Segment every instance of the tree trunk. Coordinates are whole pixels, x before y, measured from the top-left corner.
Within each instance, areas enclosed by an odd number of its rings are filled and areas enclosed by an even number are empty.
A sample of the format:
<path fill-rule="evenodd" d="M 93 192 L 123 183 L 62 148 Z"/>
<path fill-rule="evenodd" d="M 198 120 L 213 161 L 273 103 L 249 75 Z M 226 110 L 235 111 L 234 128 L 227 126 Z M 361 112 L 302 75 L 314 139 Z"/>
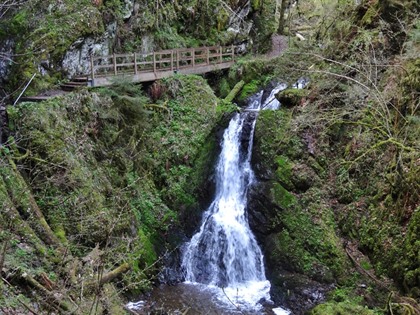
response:
<path fill-rule="evenodd" d="M 282 0 L 280 10 L 280 15 L 278 31 L 279 34 L 284 34 L 285 20 L 285 12 L 287 7 L 289 3 L 289 0 Z"/>
<path fill-rule="evenodd" d="M 55 246 L 59 249 L 65 251 L 63 245 L 53 232 L 46 220 L 41 210 L 38 206 L 32 193 L 26 182 L 18 170 L 16 165 L 12 159 L 8 156 L 8 163 L 5 167 L 3 175 L 3 180 L 9 196 L 15 207 L 23 210 L 21 211 L 28 215 L 27 220 L 32 227 L 46 244 Z M 24 214 L 20 214 L 21 217 Z"/>

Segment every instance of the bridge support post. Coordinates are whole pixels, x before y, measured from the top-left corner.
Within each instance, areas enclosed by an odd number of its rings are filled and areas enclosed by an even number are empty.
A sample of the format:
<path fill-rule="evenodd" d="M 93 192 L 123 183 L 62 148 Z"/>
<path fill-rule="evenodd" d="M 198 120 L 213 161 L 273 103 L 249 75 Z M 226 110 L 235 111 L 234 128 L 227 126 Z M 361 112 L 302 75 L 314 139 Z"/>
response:
<path fill-rule="evenodd" d="M 210 64 L 209 49 L 207 46 L 206 51 L 206 64 L 209 65 Z"/>
<path fill-rule="evenodd" d="M 113 61 L 114 71 L 114 75 L 117 75 L 117 69 L 116 56 L 114 52 L 113 57 Z"/>
<path fill-rule="evenodd" d="M 135 52 L 134 53 L 134 72 L 137 76 L 138 71 L 137 66 L 137 56 Z"/>
<path fill-rule="evenodd" d="M 196 49 L 192 48 L 191 52 L 192 64 L 193 69 L 195 66 L 195 50 Z"/>
<path fill-rule="evenodd" d="M 222 46 L 219 46 L 220 62 L 221 64 L 223 61 L 223 50 Z"/>
<path fill-rule="evenodd" d="M 234 59 L 235 55 L 234 46 L 232 43 L 231 48 L 231 56 L 233 62 L 235 58 Z"/>
<path fill-rule="evenodd" d="M 173 49 L 171 52 L 170 63 L 170 67 L 172 72 L 174 68 L 174 63 L 173 62 L 174 60 L 173 56 L 174 58 L 173 53 Z"/>
<path fill-rule="evenodd" d="M 93 83 L 95 70 L 94 72 L 94 64 L 93 55 L 91 55 L 90 58 L 91 69 L 91 73 L 92 85 Z"/>
<path fill-rule="evenodd" d="M 153 71 L 155 74 L 156 76 L 156 55 L 154 51 L 153 53 Z"/>

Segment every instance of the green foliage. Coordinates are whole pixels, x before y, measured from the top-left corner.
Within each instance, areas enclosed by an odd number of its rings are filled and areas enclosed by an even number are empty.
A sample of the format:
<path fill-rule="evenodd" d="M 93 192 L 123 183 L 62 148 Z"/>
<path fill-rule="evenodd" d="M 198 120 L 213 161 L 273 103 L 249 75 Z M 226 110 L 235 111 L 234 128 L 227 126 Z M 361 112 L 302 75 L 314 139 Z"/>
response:
<path fill-rule="evenodd" d="M 258 80 L 253 80 L 248 83 L 244 85 L 238 98 L 239 101 L 244 101 L 249 97 L 257 92 L 261 87 L 261 82 Z"/>
<path fill-rule="evenodd" d="M 140 245 L 141 249 L 139 253 L 141 261 L 142 261 L 147 265 L 145 266 L 149 266 L 155 263 L 157 258 L 155 251 L 149 237 L 147 237 L 143 230 L 139 229 L 138 233 L 139 237 Z"/>
<path fill-rule="evenodd" d="M 262 1 L 260 0 L 252 0 L 251 3 L 251 5 L 252 9 L 256 11 L 260 9 L 262 5 Z"/>
<path fill-rule="evenodd" d="M 163 49 L 181 48 L 186 47 L 195 47 L 195 43 L 193 41 L 189 40 L 177 33 L 176 29 L 172 27 L 167 27 L 169 28 L 162 28 L 158 29 L 155 33 L 155 36 L 156 44 Z"/>
<path fill-rule="evenodd" d="M 366 315 L 375 315 L 384 314 L 381 312 L 375 311 L 359 305 L 353 303 L 347 302 L 341 302 L 337 303 L 331 302 L 321 304 L 314 308 L 309 314 L 312 315 L 351 315 L 355 314 Z"/>
<path fill-rule="evenodd" d="M 253 0 L 251 3 L 253 10 L 257 11 L 255 18 L 254 16 L 255 29 L 256 27 L 255 33 L 258 34 L 255 38 L 258 44 L 259 52 L 266 52 L 271 46 L 271 36 L 276 33 L 278 28 L 280 17 L 280 6 L 279 1 L 275 0 L 262 1 L 258 0 Z"/>
<path fill-rule="evenodd" d="M 221 98 L 225 98 L 229 93 L 231 89 L 229 84 L 226 78 L 222 78 L 219 85 L 219 97 Z"/>

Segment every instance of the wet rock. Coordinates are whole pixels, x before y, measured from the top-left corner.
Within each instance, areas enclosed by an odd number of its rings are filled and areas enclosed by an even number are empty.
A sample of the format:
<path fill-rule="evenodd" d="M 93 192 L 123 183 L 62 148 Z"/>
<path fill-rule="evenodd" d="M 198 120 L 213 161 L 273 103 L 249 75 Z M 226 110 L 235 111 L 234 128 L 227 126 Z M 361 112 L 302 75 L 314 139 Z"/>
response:
<path fill-rule="evenodd" d="M 178 248 L 171 253 L 166 255 L 165 255 L 162 262 L 164 266 L 161 270 L 158 276 L 159 282 L 170 285 L 174 285 L 183 281 L 184 281 L 184 275 L 182 270 L 181 265 L 182 254 L 181 249 Z"/>
<path fill-rule="evenodd" d="M 302 315 L 315 306 L 325 301 L 327 292 L 328 292 L 334 288 L 334 286 L 330 284 L 324 284 L 314 281 L 303 275 L 295 273 L 291 273 L 283 271 L 271 275 L 272 288 L 270 293 L 274 301 L 290 309 L 294 315 Z"/>
<path fill-rule="evenodd" d="M 242 132 L 241 134 L 240 151 L 242 158 L 246 157 L 249 149 L 249 145 L 251 140 L 251 135 L 256 115 L 255 113 L 244 113 L 241 115 L 246 115 L 246 117 L 244 121 Z"/>
<path fill-rule="evenodd" d="M 278 206 L 271 201 L 269 196 L 270 194 L 271 183 L 267 182 L 261 182 L 254 185 L 249 188 L 248 197 L 248 203 L 247 207 L 248 219 L 250 226 L 252 230 L 256 235 L 258 239 L 262 239 L 266 236 L 277 231 L 282 226 L 277 226 L 272 224 L 272 222 L 277 220 L 280 210 Z"/>
<path fill-rule="evenodd" d="M 287 88 L 287 84 L 283 82 L 273 81 L 272 81 L 264 88 L 261 100 L 261 103 L 264 104 L 265 102 L 269 97 L 272 91 L 281 84 L 284 84 Z"/>

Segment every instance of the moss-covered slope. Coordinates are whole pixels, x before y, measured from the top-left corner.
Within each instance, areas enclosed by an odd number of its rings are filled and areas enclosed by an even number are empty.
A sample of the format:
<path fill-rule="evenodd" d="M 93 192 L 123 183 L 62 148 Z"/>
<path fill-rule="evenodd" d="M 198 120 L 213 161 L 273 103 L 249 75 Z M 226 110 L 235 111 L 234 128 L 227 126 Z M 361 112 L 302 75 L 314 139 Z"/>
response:
<path fill-rule="evenodd" d="M 348 21 L 332 14 L 327 17 L 341 22 L 321 26 L 319 36 L 305 43 L 291 41 L 291 48 L 281 57 L 275 60 L 244 63 L 230 75 L 249 81 L 271 79 L 288 82 L 290 86 L 300 77 L 310 77 L 310 85 L 301 91 L 288 89 L 277 95 L 284 107 L 276 112 L 261 112 L 256 127 L 253 162 L 260 181 L 251 194 L 250 219 L 265 250 L 268 272 L 278 289 L 278 298 L 285 301 L 299 314 L 302 310 L 295 307 L 303 288 L 314 287 L 321 292 L 313 281 L 323 284 L 333 283 L 335 287 L 327 297 L 331 302 L 314 310 L 314 314 L 354 314 L 371 313 L 355 304 L 377 306 L 389 313 L 419 312 L 420 264 L 420 249 L 418 224 L 420 195 L 419 168 L 420 147 L 418 99 L 419 44 L 418 5 L 410 1 L 404 6 L 398 1 L 365 1 L 358 5 L 345 1 L 336 6 L 338 13 L 347 17 Z M 319 303 L 312 295 L 303 296 Z M 386 277 L 392 278 L 394 282 L 390 283 Z M 390 291 L 396 292 L 388 299 Z"/>
<path fill-rule="evenodd" d="M 180 225 L 180 216 L 192 218 L 198 207 L 199 200 L 206 192 L 200 190 L 211 170 L 208 166 L 213 161 L 217 148 L 213 133 L 223 112 L 213 92 L 202 78 L 177 76 L 154 85 L 155 102 L 144 95 L 139 86 L 124 84 L 108 89 L 85 91 L 51 99 L 41 103 L 23 103 L 14 108 L 9 108 L 9 116 L 14 135 L 1 149 L 0 193 L 2 206 L 1 217 L 1 259 L 2 275 L 7 281 L 1 283 L 1 304 L 5 310 L 22 309 L 21 300 L 33 307 L 36 300 L 41 311 L 49 307 L 64 309 L 53 296 L 60 295 L 65 308 L 85 314 L 91 305 L 114 314 L 122 311 L 122 303 L 108 282 L 117 279 L 119 293 L 145 289 L 153 277 L 161 255 L 179 243 L 169 231 Z M 35 291 L 24 291 L 32 286 Z"/>

